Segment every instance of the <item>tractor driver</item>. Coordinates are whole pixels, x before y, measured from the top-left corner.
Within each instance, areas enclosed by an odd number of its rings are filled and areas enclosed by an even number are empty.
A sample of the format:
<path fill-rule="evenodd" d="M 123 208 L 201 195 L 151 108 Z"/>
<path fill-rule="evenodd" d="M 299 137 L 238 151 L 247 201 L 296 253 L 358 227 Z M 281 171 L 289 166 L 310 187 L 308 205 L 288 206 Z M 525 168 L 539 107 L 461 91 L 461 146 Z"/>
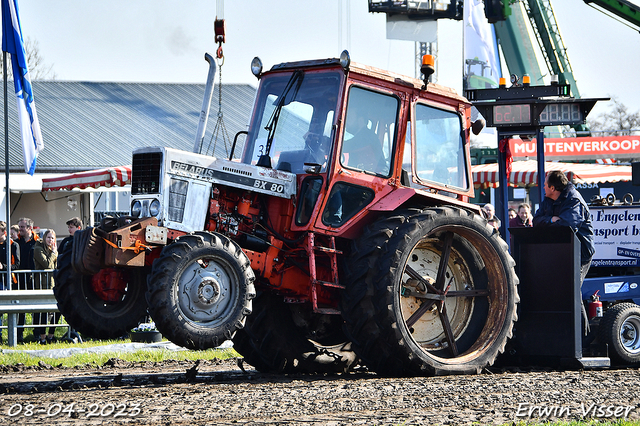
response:
<path fill-rule="evenodd" d="M 379 137 L 375 131 L 375 122 L 374 115 L 376 106 L 375 99 L 371 100 L 369 98 L 376 95 L 364 90 L 351 89 L 345 125 L 345 138 L 342 149 L 343 162 L 346 166 L 379 174 L 388 174 L 388 168 Z"/>

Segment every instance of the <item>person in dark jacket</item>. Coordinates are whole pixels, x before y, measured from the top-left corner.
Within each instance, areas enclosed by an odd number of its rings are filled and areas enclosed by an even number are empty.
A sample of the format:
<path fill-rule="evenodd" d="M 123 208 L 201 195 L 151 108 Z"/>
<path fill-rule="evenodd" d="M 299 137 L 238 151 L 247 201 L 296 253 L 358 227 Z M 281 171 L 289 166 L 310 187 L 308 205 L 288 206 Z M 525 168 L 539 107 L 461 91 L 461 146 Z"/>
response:
<path fill-rule="evenodd" d="M 555 170 L 548 173 L 545 180 L 545 197 L 533 219 L 533 227 L 554 226 L 568 226 L 574 231 L 581 245 L 580 274 L 580 286 L 586 276 L 590 266 L 592 258 L 595 252 L 594 235 L 590 212 L 586 203 L 581 195 L 568 180 L 562 171 Z M 581 303 L 586 332 L 589 328 L 588 320 L 584 306 Z"/>
<path fill-rule="evenodd" d="M 11 270 L 16 270 L 20 262 L 20 251 L 17 242 L 7 238 L 7 226 L 4 221 L 0 221 L 0 272 L 2 275 L 0 278 L 0 290 L 11 290 L 11 283 L 16 284 L 15 277 L 14 275 L 8 286 L 6 283 L 6 271 L 7 253 L 6 255 L 7 246 L 11 247 Z"/>
<path fill-rule="evenodd" d="M 82 220 L 78 217 L 73 217 L 66 222 L 67 228 L 68 226 L 69 236 L 63 239 L 58 250 L 60 254 L 65 251 L 67 244 L 72 244 L 74 234 L 78 231 L 83 229 L 83 225 Z"/>
<path fill-rule="evenodd" d="M 532 221 L 531 208 L 528 203 L 523 203 L 519 205 L 517 213 L 515 217 L 509 220 L 509 228 L 529 227 L 533 226 L 532 225 Z"/>
<path fill-rule="evenodd" d="M 35 269 L 33 258 L 33 247 L 39 238 L 37 233 L 33 231 L 34 220 L 24 217 L 19 219 L 18 223 L 19 229 L 19 238 L 17 242 L 20 248 L 20 262 L 18 270 L 31 270 Z M 33 280 L 30 274 L 18 274 L 18 282 L 20 290 L 33 290 Z M 17 328 L 17 339 L 19 343 L 23 342 L 23 327 Z M 21 312 L 18 316 L 18 325 L 25 325 L 25 314 Z"/>

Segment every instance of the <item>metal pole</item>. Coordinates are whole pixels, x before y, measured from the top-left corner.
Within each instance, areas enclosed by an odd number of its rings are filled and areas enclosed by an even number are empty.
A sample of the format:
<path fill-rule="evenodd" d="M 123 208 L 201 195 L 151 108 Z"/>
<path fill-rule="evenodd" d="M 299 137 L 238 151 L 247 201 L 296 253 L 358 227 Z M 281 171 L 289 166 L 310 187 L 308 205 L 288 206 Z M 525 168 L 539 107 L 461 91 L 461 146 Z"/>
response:
<path fill-rule="evenodd" d="M 538 128 L 538 131 L 536 137 L 537 163 L 538 161 L 538 177 L 537 184 L 538 182 L 539 201 L 541 204 L 545 197 L 544 187 L 545 179 L 545 165 L 544 142 L 544 128 Z"/>
<path fill-rule="evenodd" d="M 9 289 L 12 283 L 11 278 L 11 245 L 9 244 L 10 228 L 10 198 L 9 175 L 9 149 L 8 126 L 8 87 L 7 52 L 3 50 L 3 65 L 4 109 L 4 124 L 5 146 L 5 196 L 7 237 L 5 241 L 6 249 L 6 275 L 5 282 Z M 9 346 L 16 346 L 17 342 L 17 330 L 16 328 L 17 318 L 16 314 L 8 314 L 8 326 L 7 330 L 8 342 Z"/>
<path fill-rule="evenodd" d="M 3 70 L 4 92 L 4 122 L 5 144 L 5 186 L 6 226 L 7 238 L 5 243 L 6 245 L 6 257 L 2 262 L 6 262 L 6 271 L 7 275 L 6 280 L 6 285 L 11 286 L 11 248 L 9 243 L 10 229 L 10 207 L 9 172 L 9 149 L 8 126 L 8 115 L 7 80 L 8 76 L 7 63 L 7 52 L 3 51 Z"/>
<path fill-rule="evenodd" d="M 508 229 L 509 224 L 508 221 L 508 180 L 506 172 L 506 158 L 507 160 L 506 151 L 502 152 L 499 148 L 498 152 L 499 180 L 499 187 L 497 188 L 498 196 L 495 205 L 495 214 L 501 222 L 501 226 L 500 230 L 503 238 L 510 246 L 510 233 Z M 509 137 L 498 130 L 498 139 L 499 143 L 503 138 L 507 138 Z"/>

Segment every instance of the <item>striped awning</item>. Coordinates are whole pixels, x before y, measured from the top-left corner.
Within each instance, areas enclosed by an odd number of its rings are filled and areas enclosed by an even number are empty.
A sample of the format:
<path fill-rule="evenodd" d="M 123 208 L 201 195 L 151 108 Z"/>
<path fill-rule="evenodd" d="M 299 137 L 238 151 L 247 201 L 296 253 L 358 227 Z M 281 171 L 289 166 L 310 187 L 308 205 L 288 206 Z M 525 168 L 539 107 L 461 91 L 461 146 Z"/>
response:
<path fill-rule="evenodd" d="M 631 166 L 576 163 L 545 162 L 545 171 L 560 170 L 564 172 L 572 183 L 593 183 L 627 181 L 631 181 L 632 177 Z M 537 160 L 513 161 L 508 184 L 515 187 L 523 187 L 537 185 L 538 165 Z M 491 187 L 495 188 L 499 186 L 499 172 L 497 163 L 492 163 L 472 166 L 473 179 L 475 188 L 486 188 Z"/>
<path fill-rule="evenodd" d="M 42 191 L 52 191 L 93 188 L 119 186 L 124 186 L 131 183 L 131 166 L 118 166 L 89 171 L 75 173 L 53 178 L 43 178 Z"/>

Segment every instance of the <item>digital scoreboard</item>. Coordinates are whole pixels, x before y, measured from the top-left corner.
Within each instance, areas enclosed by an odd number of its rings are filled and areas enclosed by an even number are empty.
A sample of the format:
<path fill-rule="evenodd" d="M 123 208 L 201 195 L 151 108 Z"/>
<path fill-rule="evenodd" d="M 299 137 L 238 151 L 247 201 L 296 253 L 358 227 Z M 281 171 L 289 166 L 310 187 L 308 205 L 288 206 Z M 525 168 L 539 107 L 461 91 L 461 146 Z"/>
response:
<path fill-rule="evenodd" d="M 561 125 L 571 125 L 584 123 L 584 115 L 579 103 L 553 103 L 551 104 L 506 104 L 494 105 L 492 108 L 492 122 L 491 127 L 510 126 L 538 126 Z"/>
<path fill-rule="evenodd" d="M 502 128 L 510 132 L 521 130 L 535 133 L 534 129 L 547 126 L 567 125 L 572 126 L 584 124 L 587 116 L 597 101 L 608 99 L 604 98 L 582 99 L 570 97 L 570 85 L 552 85 L 550 86 L 520 86 L 508 88 L 478 89 L 466 91 L 466 96 L 484 117 L 488 127 Z"/>

